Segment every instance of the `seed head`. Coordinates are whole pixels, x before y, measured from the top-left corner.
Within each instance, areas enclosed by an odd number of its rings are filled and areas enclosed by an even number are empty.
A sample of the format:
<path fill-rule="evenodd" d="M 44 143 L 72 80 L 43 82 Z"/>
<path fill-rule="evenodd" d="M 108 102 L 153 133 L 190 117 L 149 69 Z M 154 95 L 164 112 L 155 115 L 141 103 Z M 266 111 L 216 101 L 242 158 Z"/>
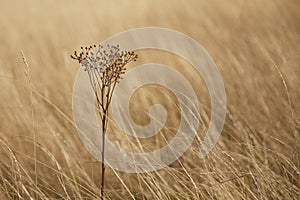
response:
<path fill-rule="evenodd" d="M 108 45 L 104 46 L 100 45 L 93 45 L 85 48 L 81 47 L 81 53 L 79 54 L 75 51 L 71 57 L 79 62 L 84 68 L 84 70 L 88 72 L 90 76 L 95 74 L 95 77 L 100 78 L 103 86 L 108 86 L 113 83 L 119 81 L 122 77 L 126 70 L 125 65 L 130 62 L 137 60 L 137 55 L 132 51 L 121 50 L 119 45 L 113 46 L 115 45 Z"/>

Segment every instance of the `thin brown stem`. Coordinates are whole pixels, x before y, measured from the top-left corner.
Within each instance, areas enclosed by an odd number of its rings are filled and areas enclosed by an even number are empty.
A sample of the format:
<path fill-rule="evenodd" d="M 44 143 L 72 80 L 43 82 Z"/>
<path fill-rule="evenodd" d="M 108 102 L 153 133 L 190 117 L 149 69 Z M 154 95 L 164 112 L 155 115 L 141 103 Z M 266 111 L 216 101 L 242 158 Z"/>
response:
<path fill-rule="evenodd" d="M 101 152 L 102 156 L 102 161 L 101 172 L 102 170 L 101 177 L 101 200 L 105 199 L 104 198 L 104 187 L 105 171 L 105 156 L 104 158 L 105 152 L 105 136 L 106 130 L 107 118 L 107 114 L 108 114 L 106 110 L 105 110 L 103 114 L 102 125 L 102 148 Z"/>

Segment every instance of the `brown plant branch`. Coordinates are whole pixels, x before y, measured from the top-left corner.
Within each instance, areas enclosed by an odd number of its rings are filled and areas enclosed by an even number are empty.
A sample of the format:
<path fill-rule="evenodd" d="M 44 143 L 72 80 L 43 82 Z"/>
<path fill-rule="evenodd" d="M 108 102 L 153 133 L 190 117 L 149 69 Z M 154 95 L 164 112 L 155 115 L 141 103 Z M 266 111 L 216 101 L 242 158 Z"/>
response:
<path fill-rule="evenodd" d="M 104 47 L 101 45 L 94 46 L 84 47 L 86 48 L 81 47 L 81 52 L 79 54 L 75 51 L 71 58 L 76 60 L 83 66 L 85 71 L 87 71 L 89 77 L 90 83 L 94 91 L 96 99 L 96 103 L 99 114 L 101 119 L 102 127 L 102 146 L 101 153 L 102 157 L 101 174 L 101 185 L 100 198 L 103 200 L 104 198 L 105 164 L 105 137 L 107 130 L 108 118 L 108 114 L 109 106 L 111 102 L 114 89 L 121 79 L 126 70 L 126 66 L 129 62 L 136 61 L 138 56 L 132 51 L 124 51 L 120 50 L 119 46 L 114 46 L 108 45 Z"/>

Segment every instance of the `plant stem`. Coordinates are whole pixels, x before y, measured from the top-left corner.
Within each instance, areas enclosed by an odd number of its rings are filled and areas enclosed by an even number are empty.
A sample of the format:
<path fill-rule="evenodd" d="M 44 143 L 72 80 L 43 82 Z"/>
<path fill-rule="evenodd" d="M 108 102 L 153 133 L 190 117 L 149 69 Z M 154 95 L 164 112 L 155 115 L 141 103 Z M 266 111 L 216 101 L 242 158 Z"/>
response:
<path fill-rule="evenodd" d="M 104 185 L 105 169 L 105 165 L 104 161 L 105 163 L 104 155 L 105 151 L 104 153 L 105 147 L 105 140 L 106 124 L 107 114 L 105 110 L 103 114 L 102 125 L 102 153 L 101 151 L 102 155 L 102 165 L 101 170 L 102 168 L 101 184 L 101 200 L 104 200 Z"/>

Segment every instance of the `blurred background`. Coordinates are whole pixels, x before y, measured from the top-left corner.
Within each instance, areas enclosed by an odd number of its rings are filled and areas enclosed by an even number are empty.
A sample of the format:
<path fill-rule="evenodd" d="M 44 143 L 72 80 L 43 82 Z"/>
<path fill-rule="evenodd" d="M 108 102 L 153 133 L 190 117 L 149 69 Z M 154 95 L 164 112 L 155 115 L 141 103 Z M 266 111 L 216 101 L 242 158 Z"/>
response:
<path fill-rule="evenodd" d="M 107 168 L 105 199 L 297 199 L 300 195 L 300 108 L 299 76 L 300 72 L 300 2 L 296 0 L 257 0 L 249 1 L 243 0 L 213 1 L 195 0 L 137 1 L 65 0 L 61 1 L 13 0 L 0 0 L 0 147 L 0 199 L 99 199 L 101 163 L 95 160 L 84 147 L 79 138 L 72 117 L 72 88 L 79 65 L 75 61 L 70 59 L 70 55 L 81 47 L 100 43 L 114 34 L 134 28 L 153 26 L 173 29 L 181 32 L 193 38 L 205 48 L 217 65 L 223 79 L 227 95 L 227 117 L 222 134 L 217 145 L 206 159 L 199 159 L 197 155 L 199 146 L 207 128 L 210 116 L 210 98 L 203 80 L 193 78 L 193 71 L 187 62 L 169 53 L 152 50 L 139 50 L 139 62 L 131 64 L 129 68 L 148 62 L 156 62 L 173 66 L 188 79 L 199 96 L 201 111 L 199 138 L 181 158 L 167 168 L 147 174 L 128 174 Z M 154 102 L 169 106 L 164 95 L 174 98 L 170 92 L 162 88 L 148 86 L 132 96 L 131 107 L 132 118 L 138 123 L 146 125 L 149 120 L 144 113 Z M 128 139 L 112 126 L 110 136 L 123 148 L 132 148 L 128 145 Z M 172 127 L 177 126 L 180 113 L 170 105 L 167 126 Z M 166 143 L 157 136 L 144 143 L 150 148 L 162 147 Z"/>

